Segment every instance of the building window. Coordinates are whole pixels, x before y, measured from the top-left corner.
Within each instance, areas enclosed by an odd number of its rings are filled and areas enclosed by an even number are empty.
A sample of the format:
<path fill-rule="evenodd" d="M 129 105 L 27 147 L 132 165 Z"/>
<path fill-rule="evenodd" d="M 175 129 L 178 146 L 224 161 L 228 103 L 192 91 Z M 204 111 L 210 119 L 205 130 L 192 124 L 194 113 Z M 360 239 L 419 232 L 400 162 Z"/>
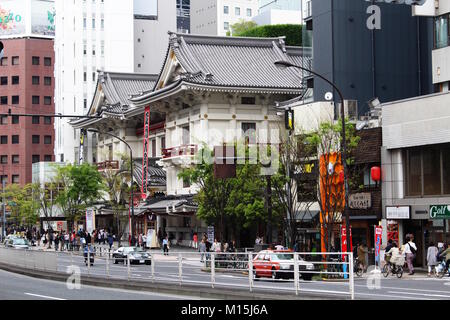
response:
<path fill-rule="evenodd" d="M 6 155 L 2 155 L 1 158 L 1 164 L 8 164 L 8 156 Z"/>
<path fill-rule="evenodd" d="M 44 157 L 44 161 L 47 162 L 52 162 L 52 155 L 45 155 Z"/>
<path fill-rule="evenodd" d="M 19 124 L 19 118 L 20 120 L 19 116 L 12 116 L 12 124 Z"/>
<path fill-rule="evenodd" d="M 256 144 L 256 123 L 242 123 L 242 127 L 243 135 L 245 139 L 245 143 L 248 144 Z"/>
<path fill-rule="evenodd" d="M 229 30 L 229 22 L 224 22 L 224 30 Z"/>
<path fill-rule="evenodd" d="M 0 139 L 0 144 L 8 144 L 8 136 L 1 136 Z"/>
<path fill-rule="evenodd" d="M 0 80 L 0 85 L 8 85 L 8 77 L 1 77 Z"/>
<path fill-rule="evenodd" d="M 0 65 L 3 66 L 8 66 L 8 58 L 5 57 L 0 60 Z"/>
<path fill-rule="evenodd" d="M 38 135 L 33 135 L 32 138 L 32 143 L 35 144 L 39 144 L 40 142 L 40 136 Z"/>
<path fill-rule="evenodd" d="M 40 57 L 34 56 L 32 58 L 32 65 L 40 65 Z"/>
<path fill-rule="evenodd" d="M 52 123 L 52 118 L 50 117 L 44 117 L 44 124 L 51 125 Z"/>
<path fill-rule="evenodd" d="M 1 96 L 0 99 L 0 104 L 3 105 L 7 105 L 8 103 L 8 97 L 6 96 Z"/>
<path fill-rule="evenodd" d="M 40 155 L 32 155 L 32 163 L 39 163 L 40 161 Z"/>
<path fill-rule="evenodd" d="M 44 136 L 44 144 L 48 144 L 46 145 L 52 144 L 52 136 Z"/>
<path fill-rule="evenodd" d="M 2 185 L 4 182 L 6 186 L 8 183 L 8 177 L 7 175 L 3 175 L 1 176 L 0 177 L 0 182 Z"/>
<path fill-rule="evenodd" d="M 35 85 L 39 85 L 40 83 L 40 77 L 38 76 L 32 76 L 32 84 Z"/>
<path fill-rule="evenodd" d="M 435 18 L 434 29 L 434 43 L 435 49 L 443 48 L 449 46 L 450 44 L 450 22 L 449 24 L 450 14 L 445 14 L 447 15 L 440 16 Z"/>
<path fill-rule="evenodd" d="M 12 85 L 19 85 L 19 76 L 12 76 Z"/>
<path fill-rule="evenodd" d="M 83 102 L 84 104 L 84 109 L 87 109 L 87 99 L 85 98 Z"/>
<path fill-rule="evenodd" d="M 240 8 L 239 7 L 235 7 L 235 14 L 236 16 L 240 16 Z"/>
<path fill-rule="evenodd" d="M 414 197 L 433 196 L 438 196 L 450 194 L 450 145 L 438 145 L 416 148 L 412 148 L 404 150 L 405 168 L 405 192 L 406 196 Z"/>
<path fill-rule="evenodd" d="M 19 104 L 20 99 L 19 96 L 12 96 L 12 104 L 15 105 Z"/>
<path fill-rule="evenodd" d="M 40 104 L 40 97 L 38 96 L 32 96 L 32 104 L 36 105 Z"/>
<path fill-rule="evenodd" d="M 252 9 L 248 8 L 247 9 L 247 17 L 252 17 Z"/>
<path fill-rule="evenodd" d="M 52 78 L 50 77 L 44 77 L 44 85 L 47 86 L 51 86 L 52 84 Z"/>
<path fill-rule="evenodd" d="M 87 82 L 87 72 L 84 72 L 83 75 L 83 81 L 86 82 Z"/>
<path fill-rule="evenodd" d="M 229 14 L 229 6 L 224 6 L 224 14 Z"/>
<path fill-rule="evenodd" d="M 156 158 L 156 139 L 152 139 L 151 141 L 152 151 L 152 158 Z"/>
<path fill-rule="evenodd" d="M 19 184 L 20 182 L 19 175 L 12 175 L 12 183 L 15 184 Z"/>
<path fill-rule="evenodd" d="M 20 159 L 19 155 L 13 155 L 12 158 L 12 163 L 14 164 L 18 164 L 20 163 Z"/>
<path fill-rule="evenodd" d="M 44 57 L 44 66 L 47 66 L 51 67 L 52 65 L 52 58 L 50 57 Z"/>
<path fill-rule="evenodd" d="M 12 138 L 12 144 L 19 144 L 19 135 L 13 135 Z"/>
<path fill-rule="evenodd" d="M 44 105 L 51 105 L 52 103 L 52 97 L 50 96 L 45 96 L 44 99 Z"/>
<path fill-rule="evenodd" d="M 8 116 L 4 115 L 3 114 L 0 118 L 0 124 L 3 125 L 7 125 L 8 123 Z"/>
<path fill-rule="evenodd" d="M 19 65 L 19 57 L 17 56 L 13 57 L 12 58 L 12 65 Z"/>
<path fill-rule="evenodd" d="M 40 122 L 40 117 L 38 116 L 33 116 L 32 119 L 32 124 L 39 124 Z"/>
<path fill-rule="evenodd" d="M 161 149 L 166 149 L 166 141 L 165 137 L 161 137 Z"/>
<path fill-rule="evenodd" d="M 256 103 L 256 98 L 254 97 L 242 97 L 241 100 L 241 104 L 244 105 L 255 105 Z"/>

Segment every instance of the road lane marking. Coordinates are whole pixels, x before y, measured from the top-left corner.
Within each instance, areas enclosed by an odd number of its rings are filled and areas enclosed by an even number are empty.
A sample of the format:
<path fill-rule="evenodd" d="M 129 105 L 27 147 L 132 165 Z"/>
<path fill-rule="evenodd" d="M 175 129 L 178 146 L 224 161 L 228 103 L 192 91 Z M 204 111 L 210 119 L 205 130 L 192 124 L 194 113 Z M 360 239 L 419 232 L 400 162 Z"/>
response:
<path fill-rule="evenodd" d="M 398 294 L 411 295 L 415 295 L 431 297 L 448 298 L 450 298 L 450 295 L 444 295 L 432 294 L 416 293 L 404 292 L 388 291 L 388 293 Z"/>
<path fill-rule="evenodd" d="M 26 295 L 38 297 L 52 300 L 58 300 L 65 301 L 66 299 L 59 298 L 47 296 L 35 294 L 29 293 L 23 293 Z"/>
<path fill-rule="evenodd" d="M 356 293 L 355 291 L 355 297 L 362 296 L 370 296 L 377 297 L 390 298 L 403 299 L 411 299 L 411 297 L 405 296 L 395 295 L 381 294 L 363 293 Z M 419 297 L 416 299 L 425 300 L 435 300 L 423 297 Z M 403 293 L 404 292 L 400 293 L 403 294 Z M 383 300 L 382 298 L 381 300 Z M 386 300 L 385 298 L 384 300 Z"/>

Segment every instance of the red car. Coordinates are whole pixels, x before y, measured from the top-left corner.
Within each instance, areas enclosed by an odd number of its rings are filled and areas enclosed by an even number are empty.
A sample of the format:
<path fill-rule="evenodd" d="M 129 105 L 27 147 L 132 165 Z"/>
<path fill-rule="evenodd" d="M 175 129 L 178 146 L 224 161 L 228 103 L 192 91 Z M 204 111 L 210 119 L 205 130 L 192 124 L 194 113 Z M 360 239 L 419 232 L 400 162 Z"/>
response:
<path fill-rule="evenodd" d="M 266 250 L 259 252 L 253 260 L 254 279 L 261 277 L 266 277 L 274 279 L 283 278 L 294 278 L 294 256 L 292 251 L 283 251 Z M 311 281 L 313 273 L 302 273 L 302 271 L 307 271 L 311 272 L 314 271 L 314 264 L 305 261 L 299 257 L 299 270 L 303 280 Z"/>

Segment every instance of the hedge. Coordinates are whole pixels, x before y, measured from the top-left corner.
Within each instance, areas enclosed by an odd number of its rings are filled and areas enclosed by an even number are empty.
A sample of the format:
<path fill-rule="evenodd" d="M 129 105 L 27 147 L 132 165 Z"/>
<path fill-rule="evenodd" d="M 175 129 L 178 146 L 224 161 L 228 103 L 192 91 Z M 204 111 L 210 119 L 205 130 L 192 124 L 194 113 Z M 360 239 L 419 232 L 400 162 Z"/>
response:
<path fill-rule="evenodd" d="M 239 34 L 235 34 L 234 36 L 247 37 L 275 37 L 286 36 L 286 45 L 291 46 L 311 46 L 311 42 L 309 38 L 306 44 L 302 44 L 303 27 L 302 25 L 286 24 L 282 24 L 278 25 L 270 25 L 260 26 L 250 29 Z"/>

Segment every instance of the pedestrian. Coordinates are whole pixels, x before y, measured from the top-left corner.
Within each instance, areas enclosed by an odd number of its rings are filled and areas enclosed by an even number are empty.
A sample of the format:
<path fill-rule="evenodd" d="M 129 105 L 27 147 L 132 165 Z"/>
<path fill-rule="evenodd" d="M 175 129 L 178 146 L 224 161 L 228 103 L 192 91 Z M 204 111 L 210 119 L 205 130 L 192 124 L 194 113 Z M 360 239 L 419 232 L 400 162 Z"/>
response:
<path fill-rule="evenodd" d="M 164 255 L 169 255 L 169 248 L 170 250 L 168 236 L 166 236 L 163 240 L 163 249 Z"/>
<path fill-rule="evenodd" d="M 147 248 L 147 237 L 144 233 L 142 236 L 142 249 L 146 250 Z"/>
<path fill-rule="evenodd" d="M 193 247 L 196 249 L 198 249 L 198 237 L 197 233 L 194 233 L 193 238 Z"/>
<path fill-rule="evenodd" d="M 55 233 L 54 238 L 55 251 L 58 251 L 59 246 L 60 238 L 58 233 Z"/>
<path fill-rule="evenodd" d="M 221 251 L 221 245 L 217 240 L 216 238 L 214 241 L 214 243 L 212 247 L 212 251 L 218 253 L 222 252 Z"/>
<path fill-rule="evenodd" d="M 37 229 L 36 236 L 37 244 L 38 248 L 40 247 L 41 237 L 40 231 L 38 230 Z"/>
<path fill-rule="evenodd" d="M 409 234 L 406 237 L 406 241 L 405 248 L 404 252 L 406 256 L 406 259 L 409 271 L 409 275 L 414 275 L 415 272 L 414 268 L 413 263 L 416 257 L 417 251 L 417 247 L 413 241 L 413 236 Z"/>
<path fill-rule="evenodd" d="M 199 252 L 201 253 L 201 257 L 200 261 L 201 263 L 205 262 L 206 248 L 206 244 L 204 239 L 202 239 L 199 245 Z"/>
<path fill-rule="evenodd" d="M 448 245 L 448 248 L 440 254 L 440 256 L 446 263 L 446 270 L 449 270 L 450 262 L 450 242 Z M 450 277 L 450 270 L 448 276 Z"/>
<path fill-rule="evenodd" d="M 111 251 L 114 241 L 113 235 L 111 234 L 112 233 L 108 234 L 108 240 L 109 248 Z"/>
<path fill-rule="evenodd" d="M 363 241 L 358 248 L 357 252 L 358 254 L 358 258 L 360 263 L 363 267 L 364 272 L 366 272 L 367 268 L 367 264 L 366 255 L 368 253 L 368 249 L 366 246 L 364 241 Z"/>
<path fill-rule="evenodd" d="M 68 232 L 64 234 L 64 240 L 65 250 L 68 251 L 69 249 L 70 236 Z"/>
<path fill-rule="evenodd" d="M 138 241 L 139 247 L 143 248 L 142 247 L 143 241 L 142 233 L 140 233 L 138 237 Z"/>
<path fill-rule="evenodd" d="M 431 242 L 429 248 L 428 246 L 427 255 L 428 275 L 428 277 L 430 277 L 432 271 L 437 264 L 437 260 L 438 248 L 433 244 L 435 243 Z"/>

